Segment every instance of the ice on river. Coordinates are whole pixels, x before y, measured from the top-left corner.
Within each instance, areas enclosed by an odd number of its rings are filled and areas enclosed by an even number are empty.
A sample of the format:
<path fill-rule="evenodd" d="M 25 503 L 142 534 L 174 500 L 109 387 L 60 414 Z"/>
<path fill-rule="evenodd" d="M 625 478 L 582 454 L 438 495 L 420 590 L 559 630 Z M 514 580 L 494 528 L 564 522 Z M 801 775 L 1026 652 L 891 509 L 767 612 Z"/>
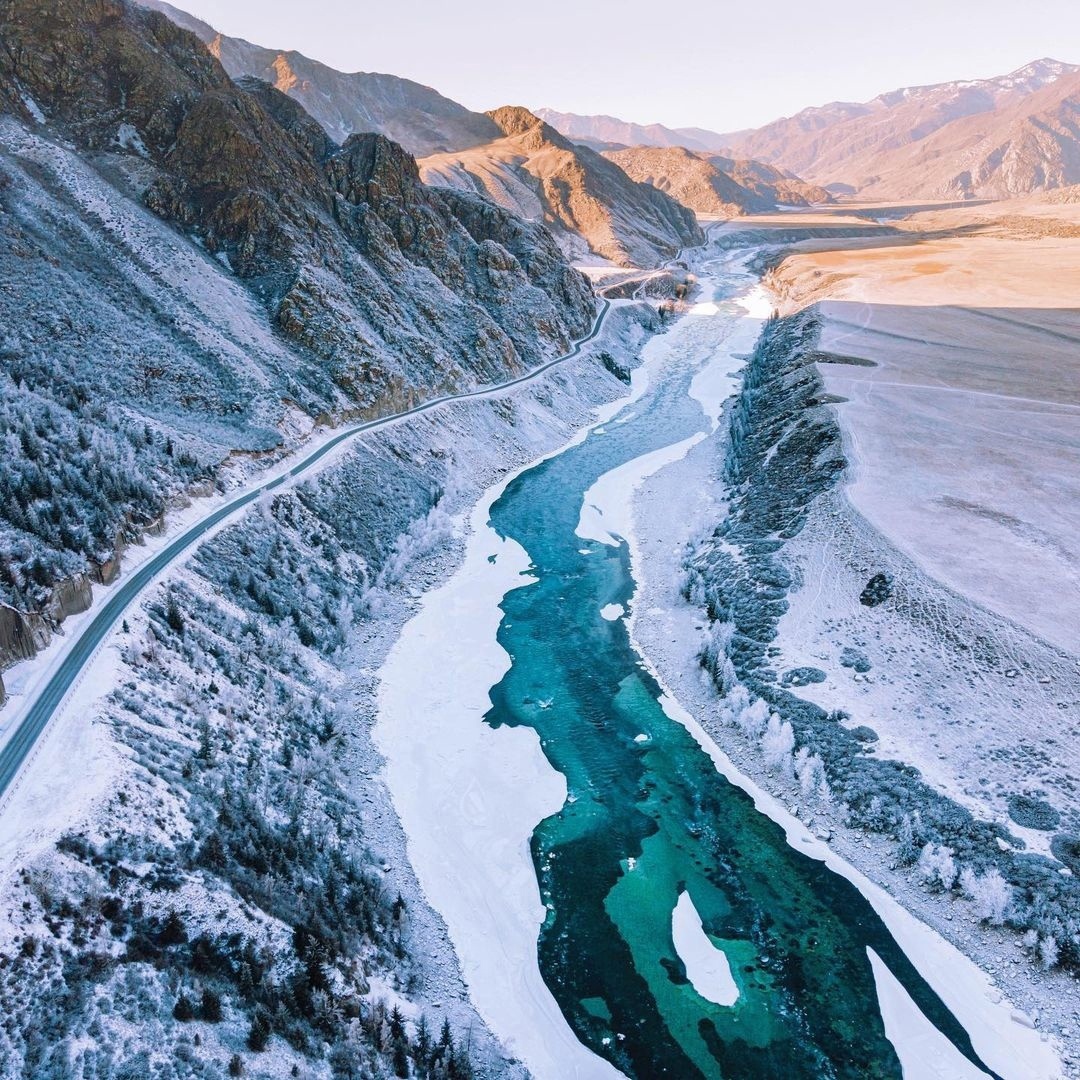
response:
<path fill-rule="evenodd" d="M 687 977 L 697 992 L 707 1000 L 723 1006 L 733 1006 L 738 999 L 739 993 L 725 953 L 715 946 L 704 930 L 701 919 L 688 892 L 683 892 L 680 896 L 672 916 L 672 932 L 675 949 L 685 968 Z"/>

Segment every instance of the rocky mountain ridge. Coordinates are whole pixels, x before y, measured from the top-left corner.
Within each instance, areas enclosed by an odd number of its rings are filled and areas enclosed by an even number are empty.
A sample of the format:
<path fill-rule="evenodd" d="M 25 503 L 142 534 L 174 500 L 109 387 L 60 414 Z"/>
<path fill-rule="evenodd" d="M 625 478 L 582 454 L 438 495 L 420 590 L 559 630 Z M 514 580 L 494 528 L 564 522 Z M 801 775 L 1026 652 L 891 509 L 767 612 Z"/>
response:
<path fill-rule="evenodd" d="M 996 78 L 957 81 L 890 91 L 864 103 L 836 103 L 809 109 L 731 139 L 732 152 L 782 166 L 816 183 L 871 197 L 1002 197 L 1077 181 L 1078 141 L 1074 123 L 1080 67 L 1045 58 Z"/>
<path fill-rule="evenodd" d="M 188 491 L 212 489 L 233 456 L 270 453 L 308 433 L 315 422 L 386 414 L 436 394 L 501 380 L 561 351 L 591 324 L 595 301 L 585 280 L 567 265 L 549 232 L 469 193 L 434 191 L 421 184 L 414 158 L 380 134 L 356 135 L 340 147 L 290 98 L 259 80 L 234 83 L 195 37 L 160 14 L 117 0 L 61 0 L 46 10 L 31 0 L 5 0 L 0 9 L 0 288 L 2 433 L 22 448 L 0 462 L 1 604 L 24 641 L 46 638 L 65 585 L 95 574 Z"/>
<path fill-rule="evenodd" d="M 176 24 L 196 34 L 232 78 L 254 77 L 266 82 L 299 102 L 335 142 L 342 143 L 354 132 L 373 132 L 385 135 L 416 156 L 477 145 L 498 136 L 497 130 L 486 116 L 471 111 L 426 86 L 394 75 L 362 72 L 343 73 L 293 50 L 270 49 L 219 33 L 214 27 L 161 0 L 138 0 L 144 6 L 161 12 Z"/>
<path fill-rule="evenodd" d="M 836 194 L 858 194 L 861 199 L 957 199 L 1013 197 L 1080 183 L 1080 66 L 1044 57 L 1002 76 L 902 88 L 881 94 L 867 102 L 834 102 L 808 108 L 755 129 L 728 134 L 630 123 L 619 119 L 540 111 L 562 133 L 633 161 L 630 150 L 638 146 L 670 149 L 680 146 L 696 153 L 762 162 Z M 674 166 L 650 169 L 637 153 L 636 174 L 651 173 L 672 192 L 682 183 L 702 205 L 712 205 L 716 213 L 735 196 L 731 190 L 702 194 L 716 179 L 703 176 L 679 182 L 668 174 Z"/>
<path fill-rule="evenodd" d="M 644 125 L 605 115 L 584 115 L 559 111 L 548 108 L 535 109 L 535 115 L 568 138 L 601 151 L 643 146 L 664 147 L 680 147 L 701 152 L 721 152 L 729 145 L 731 137 L 699 128 L 671 128 L 658 123 Z"/>
<path fill-rule="evenodd" d="M 575 144 L 526 109 L 509 105 L 488 114 L 503 135 L 498 140 L 460 152 L 434 155 L 420 160 L 421 176 L 427 184 L 463 192 L 479 192 L 492 202 L 526 218 L 543 221 L 560 235 L 565 249 L 580 257 L 585 255 L 583 241 L 593 253 L 620 265 L 652 266 L 675 254 L 680 248 L 701 243 L 704 238 L 692 211 L 652 186 L 636 182 L 615 164 L 589 148 Z"/>

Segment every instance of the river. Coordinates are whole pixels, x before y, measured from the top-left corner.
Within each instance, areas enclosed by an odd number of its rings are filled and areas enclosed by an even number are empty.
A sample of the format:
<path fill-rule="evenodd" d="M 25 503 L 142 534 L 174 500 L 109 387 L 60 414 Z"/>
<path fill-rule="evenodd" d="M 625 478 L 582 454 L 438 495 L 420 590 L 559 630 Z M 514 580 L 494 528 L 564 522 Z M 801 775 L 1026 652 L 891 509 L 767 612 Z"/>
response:
<path fill-rule="evenodd" d="M 882 1016 L 875 968 L 888 970 L 968 1076 L 985 1074 L 969 1037 L 853 882 L 789 843 L 784 829 L 723 775 L 691 731 L 661 707 L 662 690 L 631 643 L 625 617 L 635 591 L 628 544 L 617 537 L 585 539 L 578 532 L 587 491 L 611 471 L 704 435 L 712 426 L 692 388 L 744 310 L 730 301 L 751 284 L 747 273 L 717 260 L 703 277 L 713 328 L 686 337 L 692 348 L 668 347 L 643 393 L 560 452 L 519 473 L 477 511 L 466 564 L 447 585 L 429 596 L 386 665 L 378 742 L 388 761 L 387 779 L 410 840 L 410 853 L 428 898 L 446 919 L 477 1005 L 499 1035 L 539 1075 L 661 1077 L 901 1077 L 901 1063 Z"/>

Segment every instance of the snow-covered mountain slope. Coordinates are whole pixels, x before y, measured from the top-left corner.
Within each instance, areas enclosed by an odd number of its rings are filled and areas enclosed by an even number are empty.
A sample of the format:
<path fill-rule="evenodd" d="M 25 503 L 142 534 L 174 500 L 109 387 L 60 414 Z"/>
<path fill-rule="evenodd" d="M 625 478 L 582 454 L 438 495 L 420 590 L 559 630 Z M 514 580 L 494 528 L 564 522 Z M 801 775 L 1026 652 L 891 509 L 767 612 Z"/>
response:
<path fill-rule="evenodd" d="M 148 1076 L 195 1080 L 414 1076 L 522 1080 L 526 1073 L 494 1039 L 472 1006 L 443 923 L 418 886 L 370 734 L 377 706 L 377 672 L 422 588 L 448 570 L 458 557 L 457 515 L 509 469 L 555 449 L 588 419 L 594 406 L 626 391 L 622 380 L 593 356 L 577 358 L 506 396 L 455 402 L 354 441 L 315 478 L 279 487 L 241 520 L 208 539 L 137 603 L 89 667 L 15 790 L 0 806 L 0 1076 L 17 1080 L 71 1075 L 109 1080 Z M 608 318 L 600 346 L 628 364 L 654 314 L 626 305 Z"/>
<path fill-rule="evenodd" d="M 484 145 L 457 153 L 432 155 L 419 161 L 424 182 L 459 191 L 479 192 L 495 203 L 532 220 L 541 220 L 562 234 L 571 250 L 583 240 L 592 252 L 621 265 L 654 266 L 683 247 L 702 243 L 703 236 L 691 211 L 652 186 L 632 180 L 622 169 L 588 148 L 571 142 L 523 107 L 503 107 L 489 114 L 504 136 Z"/>
<path fill-rule="evenodd" d="M 0 266 L 8 286 L 0 289 L 2 434 L 17 451 L 0 458 L 0 665 L 33 652 L 62 618 L 89 603 L 89 576 L 110 577 L 118 549 L 156 521 L 188 487 L 222 481 L 222 462 L 248 460 L 307 434 L 316 420 L 382 414 L 448 390 L 497 381 L 559 353 L 591 324 L 594 302 L 589 285 L 565 263 L 550 233 L 473 195 L 429 190 L 420 183 L 413 158 L 381 135 L 359 135 L 339 148 L 293 100 L 260 82 L 236 86 L 196 39 L 161 15 L 117 1 L 63 0 L 46 10 L 30 0 L 13 0 L 0 8 L 0 208 Z"/>
<path fill-rule="evenodd" d="M 343 73 L 292 50 L 267 48 L 221 34 L 208 24 L 161 0 L 138 0 L 145 6 L 163 12 L 174 22 L 199 36 L 233 79 L 249 76 L 266 81 L 299 102 L 336 142 L 342 143 L 354 132 L 374 132 L 388 136 L 416 156 L 469 147 L 498 137 L 498 131 L 488 117 L 471 111 L 426 86 L 391 74 L 359 72 Z"/>
<path fill-rule="evenodd" d="M 809 109 L 730 139 L 732 153 L 778 164 L 817 184 L 835 184 L 877 197 L 911 197 L 1000 196 L 1076 182 L 1079 157 L 1075 123 L 1077 83 L 1080 67 L 1044 58 L 1004 76 L 901 89 L 883 94 L 867 103 L 837 103 Z"/>
<path fill-rule="evenodd" d="M 633 179 L 657 187 L 697 213 L 727 217 L 773 208 L 779 205 L 803 206 L 832 200 L 825 189 L 804 182 L 772 166 L 758 162 L 732 159 L 677 147 L 665 148 L 640 146 L 629 149 L 605 152 L 604 156 L 618 165 Z"/>

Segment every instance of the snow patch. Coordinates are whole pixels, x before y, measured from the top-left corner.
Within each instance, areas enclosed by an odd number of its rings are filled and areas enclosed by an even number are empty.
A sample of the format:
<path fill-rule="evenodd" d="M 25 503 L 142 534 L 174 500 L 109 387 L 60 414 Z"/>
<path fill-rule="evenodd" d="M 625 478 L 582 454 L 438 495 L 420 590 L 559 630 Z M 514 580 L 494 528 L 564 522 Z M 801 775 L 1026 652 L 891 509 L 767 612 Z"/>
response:
<path fill-rule="evenodd" d="M 873 971 L 880 1010 L 886 1033 L 897 1053 L 905 1080 L 979 1080 L 989 1075 L 962 1056 L 948 1039 L 927 1019 L 901 984 L 874 951 L 868 947 L 867 952 Z"/>
<path fill-rule="evenodd" d="M 143 158 L 149 159 L 150 155 L 137 129 L 129 123 L 121 123 L 118 128 L 117 141 L 122 148 L 133 151 Z"/>

